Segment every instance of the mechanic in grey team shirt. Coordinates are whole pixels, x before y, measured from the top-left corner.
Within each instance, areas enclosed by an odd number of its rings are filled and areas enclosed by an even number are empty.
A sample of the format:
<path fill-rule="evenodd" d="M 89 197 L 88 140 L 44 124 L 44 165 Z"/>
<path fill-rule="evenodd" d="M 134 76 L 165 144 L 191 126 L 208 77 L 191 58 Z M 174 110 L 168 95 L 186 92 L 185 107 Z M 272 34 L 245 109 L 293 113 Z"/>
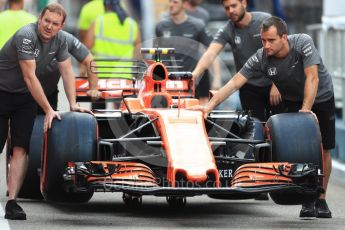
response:
<path fill-rule="evenodd" d="M 242 86 L 249 80 L 258 77 L 260 73 L 265 75 L 276 85 L 280 92 L 284 105 L 288 110 L 288 112 L 313 112 L 318 118 L 322 139 L 324 158 L 323 156 L 324 173 L 323 186 L 326 193 L 331 170 L 331 159 L 330 150 L 335 147 L 335 109 L 333 87 L 331 77 L 324 65 L 320 56 L 314 45 L 313 40 L 306 34 L 301 34 L 287 35 L 287 27 L 284 21 L 277 17 L 271 17 L 264 20 L 261 27 L 261 36 L 263 47 L 256 52 L 246 63 L 238 73 L 223 87 L 219 91 L 205 106 L 196 106 L 190 109 L 200 110 L 204 112 L 206 116 L 220 103 Z M 325 193 L 315 202 L 303 204 L 299 217 L 306 217 L 331 218 L 332 216 L 325 200 Z"/>
<path fill-rule="evenodd" d="M 89 96 L 94 100 L 99 98 L 98 83 L 98 79 L 96 75 L 91 68 L 91 62 L 93 59 L 92 55 L 85 45 L 80 42 L 76 37 L 69 33 L 65 31 L 60 31 L 66 38 L 68 48 L 68 52 L 82 65 L 86 71 L 89 83 L 89 90 L 85 93 Z M 53 58 L 53 61 L 49 64 L 44 72 L 38 76 L 46 96 L 50 104 L 55 111 L 57 110 L 58 100 L 58 84 L 61 75 L 58 66 L 57 60 Z M 44 111 L 38 106 L 38 114 L 44 114 Z"/>
<path fill-rule="evenodd" d="M 169 17 L 164 17 L 156 26 L 155 32 L 157 37 L 154 42 L 154 46 L 165 47 L 170 47 L 175 48 L 175 52 L 174 56 L 170 55 L 169 56 L 173 61 L 177 60 L 182 62 L 170 63 L 167 65 L 183 66 L 183 69 L 168 69 L 171 71 L 192 71 L 196 65 L 201 53 L 200 51 L 201 45 L 208 46 L 211 42 L 213 38 L 207 31 L 203 22 L 199 19 L 187 15 L 185 8 L 185 4 L 187 0 L 169 0 Z M 205 104 L 208 100 L 210 85 L 209 79 L 203 79 L 203 81 L 199 83 L 196 89 L 198 95 L 201 100 L 201 102 L 203 99 Z"/>
<path fill-rule="evenodd" d="M 66 36 L 60 31 L 65 23 L 66 13 L 62 5 L 55 3 L 51 3 L 45 7 L 40 15 L 37 23 L 25 26 L 18 30 L 7 42 L 0 52 L 0 145 L 2 150 L 10 130 L 11 144 L 10 170 L 8 176 L 8 201 L 5 208 L 5 218 L 12 219 L 22 220 L 26 219 L 26 214 L 16 201 L 17 196 L 25 176 L 28 163 L 28 153 L 31 135 L 37 110 L 37 102 L 45 112 L 44 131 L 51 127 L 51 123 L 54 118 L 61 119 L 60 115 L 50 106 L 39 81 L 36 76 L 41 74 L 52 61 L 56 58 L 62 77 L 64 81 L 66 94 L 72 111 L 91 112 L 78 106 L 76 102 L 75 89 L 75 80 L 70 59 L 67 48 Z"/>
<path fill-rule="evenodd" d="M 227 43 L 231 46 L 234 57 L 236 70 L 239 71 L 248 59 L 252 55 L 259 49 L 263 47 L 262 46 L 260 35 L 260 26 L 263 20 L 271 16 L 272 15 L 262 12 L 246 12 L 247 0 L 223 0 L 222 3 L 229 20 L 223 27 L 219 29 L 213 41 L 198 63 L 193 72 L 194 79 L 197 79 L 210 65 L 224 48 Z M 281 98 L 279 92 L 269 79 L 266 78 L 263 73 L 256 73 L 258 76 L 254 78 L 248 79 L 248 81 L 239 91 L 240 100 L 243 109 L 248 111 L 250 110 L 252 115 L 262 121 L 266 120 L 271 110 L 274 109 L 275 114 L 279 107 L 274 107 L 279 103 L 275 103 Z"/>
<path fill-rule="evenodd" d="M 210 19 L 210 15 L 207 10 L 200 6 L 198 5 L 202 4 L 203 0 L 187 0 L 186 3 L 186 13 L 190 16 L 200 19 L 204 22 L 205 25 L 207 25 Z"/>

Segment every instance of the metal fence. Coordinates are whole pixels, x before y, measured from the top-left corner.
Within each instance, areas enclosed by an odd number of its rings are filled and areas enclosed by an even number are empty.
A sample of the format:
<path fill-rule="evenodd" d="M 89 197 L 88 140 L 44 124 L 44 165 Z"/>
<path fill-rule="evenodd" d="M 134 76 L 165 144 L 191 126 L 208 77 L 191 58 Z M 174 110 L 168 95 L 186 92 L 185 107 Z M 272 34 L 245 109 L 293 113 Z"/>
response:
<path fill-rule="evenodd" d="M 345 28 L 335 28 L 331 27 L 327 28 L 320 24 L 316 24 L 307 26 L 307 31 L 313 38 L 326 67 L 332 76 L 333 80 L 335 94 L 336 106 L 337 108 L 342 110 L 343 120 L 345 123 Z"/>

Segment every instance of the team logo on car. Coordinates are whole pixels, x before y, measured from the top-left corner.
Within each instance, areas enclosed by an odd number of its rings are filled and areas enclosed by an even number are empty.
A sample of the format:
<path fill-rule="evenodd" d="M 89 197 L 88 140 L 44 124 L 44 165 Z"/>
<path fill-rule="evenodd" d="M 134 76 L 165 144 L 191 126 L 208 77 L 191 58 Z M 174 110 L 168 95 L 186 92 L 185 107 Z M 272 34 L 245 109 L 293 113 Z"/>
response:
<path fill-rule="evenodd" d="M 269 76 L 273 76 L 277 75 L 277 71 L 276 67 L 272 67 L 268 69 L 268 74 Z"/>
<path fill-rule="evenodd" d="M 231 169 L 220 169 L 218 170 L 220 178 L 232 178 L 233 176 L 233 170 Z"/>

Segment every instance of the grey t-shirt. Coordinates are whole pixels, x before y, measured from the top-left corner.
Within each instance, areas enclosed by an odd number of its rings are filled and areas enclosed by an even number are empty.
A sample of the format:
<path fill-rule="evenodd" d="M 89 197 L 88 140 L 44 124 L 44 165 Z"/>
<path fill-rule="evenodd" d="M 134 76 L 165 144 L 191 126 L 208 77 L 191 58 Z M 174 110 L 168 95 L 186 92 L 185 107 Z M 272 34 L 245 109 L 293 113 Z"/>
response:
<path fill-rule="evenodd" d="M 196 9 L 196 11 L 190 11 L 186 10 L 187 15 L 191 16 L 198 19 L 202 20 L 205 25 L 207 25 L 210 19 L 210 16 L 207 10 L 206 11 L 203 7 L 197 6 Z M 160 16 L 160 20 L 165 19 L 170 17 L 169 12 L 163 12 Z"/>
<path fill-rule="evenodd" d="M 199 6 L 197 6 L 195 11 L 188 11 L 187 9 L 186 13 L 191 16 L 195 18 L 201 19 L 204 23 L 206 25 L 208 24 L 210 17 L 209 13 L 208 12 L 208 11 L 203 8 Z"/>
<path fill-rule="evenodd" d="M 234 57 L 236 70 L 239 71 L 246 62 L 256 51 L 262 47 L 260 32 L 260 27 L 263 20 L 271 16 L 271 15 L 266 13 L 260 12 L 251 12 L 252 19 L 249 25 L 243 28 L 239 28 L 235 26 L 233 22 L 229 20 L 221 29 L 219 29 L 213 41 L 214 42 L 222 44 L 224 47 L 228 42 L 231 47 Z M 248 83 L 252 85 L 259 86 L 267 86 L 271 84 L 269 80 L 262 75 L 261 78 L 257 77 L 249 80 Z"/>
<path fill-rule="evenodd" d="M 12 93 L 27 93 L 28 90 L 23 78 L 19 63 L 20 60 L 36 60 L 36 76 L 44 72 L 48 64 L 52 62 L 54 58 L 59 62 L 65 61 L 69 56 L 67 48 L 66 36 L 60 32 L 47 43 L 43 43 L 38 36 L 38 26 L 36 22 L 20 28 L 10 39 L 0 51 L 0 90 Z"/>
<path fill-rule="evenodd" d="M 178 60 L 182 60 L 182 63 L 178 62 L 177 65 L 182 65 L 183 67 L 182 71 L 192 71 L 195 67 L 203 52 L 202 48 L 209 45 L 213 38 L 207 31 L 203 22 L 199 19 L 193 18 L 195 17 L 188 16 L 187 20 L 180 24 L 176 24 L 172 21 L 170 17 L 165 18 L 156 25 L 156 38 L 154 42 L 155 46 L 167 48 L 175 48 L 175 54 L 167 56 L 170 58 L 174 58 Z"/>
<path fill-rule="evenodd" d="M 304 92 L 305 78 L 304 69 L 312 65 L 318 65 L 318 74 L 319 82 L 317 94 L 315 100 L 315 104 L 329 100 L 333 95 L 333 86 L 331 77 L 324 65 L 318 52 L 314 45 L 312 38 L 306 34 L 296 34 L 294 35 L 289 35 L 288 39 L 290 50 L 287 56 L 283 59 L 279 59 L 273 56 L 267 56 L 263 48 L 257 51 L 246 63 L 240 71 L 240 73 L 248 79 L 255 78 L 259 72 L 263 74 L 273 81 L 279 90 L 284 100 L 298 102 L 302 102 L 304 98 Z"/>
<path fill-rule="evenodd" d="M 89 52 L 89 51 L 84 44 L 81 43 L 76 37 L 69 33 L 65 31 L 61 31 L 61 32 L 66 38 L 66 40 L 68 48 L 68 52 L 79 62 L 81 62 L 88 56 Z M 46 70 L 43 72 L 52 72 L 60 70 L 58 68 L 57 61 L 56 59 L 52 59 L 54 60 L 48 65 Z"/>
<path fill-rule="evenodd" d="M 58 83 L 60 78 L 60 75 L 57 60 L 54 58 L 52 62 L 49 64 L 44 72 L 38 76 L 46 95 L 48 96 L 56 92 Z M 68 52 L 79 62 L 83 62 L 85 58 L 89 55 L 89 51 L 84 44 L 81 43 L 76 37 L 69 33 L 64 31 L 60 31 L 66 38 L 66 40 L 68 48 Z"/>

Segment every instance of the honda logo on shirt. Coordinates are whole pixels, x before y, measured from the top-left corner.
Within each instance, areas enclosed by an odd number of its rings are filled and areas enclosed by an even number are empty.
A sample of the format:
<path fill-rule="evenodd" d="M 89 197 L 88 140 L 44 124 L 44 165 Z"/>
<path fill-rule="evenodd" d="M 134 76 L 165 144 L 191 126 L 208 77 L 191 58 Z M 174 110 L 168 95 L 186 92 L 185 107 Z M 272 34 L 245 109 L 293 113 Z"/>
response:
<path fill-rule="evenodd" d="M 276 67 L 272 67 L 268 69 L 268 74 L 269 76 L 273 76 L 277 75 L 277 71 Z"/>
<path fill-rule="evenodd" d="M 171 31 L 167 30 L 166 30 L 164 31 L 163 32 L 163 37 L 170 37 L 171 35 Z"/>
<path fill-rule="evenodd" d="M 236 35 L 234 40 L 236 45 L 237 43 L 237 45 L 241 44 L 241 37 L 237 36 Z"/>

